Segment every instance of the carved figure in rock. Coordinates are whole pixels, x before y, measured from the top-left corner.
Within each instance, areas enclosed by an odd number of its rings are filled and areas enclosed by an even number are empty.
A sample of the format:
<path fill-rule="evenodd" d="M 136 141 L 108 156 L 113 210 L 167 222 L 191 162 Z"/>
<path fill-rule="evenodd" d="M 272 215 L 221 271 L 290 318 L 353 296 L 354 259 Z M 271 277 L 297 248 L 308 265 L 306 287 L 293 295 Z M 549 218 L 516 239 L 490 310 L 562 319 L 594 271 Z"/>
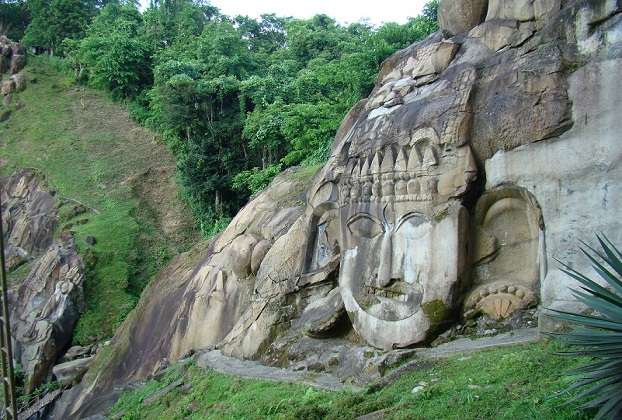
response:
<path fill-rule="evenodd" d="M 53 365 L 70 340 L 74 326 L 84 305 L 82 285 L 84 278 L 84 269 L 82 261 L 78 255 L 71 235 L 63 234 L 59 243 L 54 242 L 35 264 L 32 270 L 16 291 L 9 296 L 12 310 L 12 336 L 14 341 L 15 357 L 22 365 L 26 375 L 25 388 L 31 391 L 42 383 L 50 372 Z"/>
<path fill-rule="evenodd" d="M 485 193 L 477 203 L 475 217 L 475 239 L 473 261 L 473 289 L 465 302 L 466 315 L 482 312 L 495 319 L 506 318 L 518 310 L 526 308 L 536 303 L 540 277 L 544 277 L 545 269 L 543 223 L 540 209 L 532 195 L 526 191 L 517 187 L 506 187 Z"/>
<path fill-rule="evenodd" d="M 426 340 L 438 325 L 446 321 L 456 303 L 458 289 L 465 276 L 466 252 L 467 213 L 460 200 L 476 176 L 476 166 L 468 141 L 469 113 L 469 99 L 475 76 L 474 68 L 462 67 L 448 70 L 431 85 L 425 87 L 427 93 L 409 98 L 394 111 L 380 115 L 371 112 L 363 115 L 349 133 L 350 145 L 344 158 L 344 171 L 339 182 L 341 264 L 339 284 L 345 307 L 356 331 L 372 345 L 386 349 L 406 346 Z"/>

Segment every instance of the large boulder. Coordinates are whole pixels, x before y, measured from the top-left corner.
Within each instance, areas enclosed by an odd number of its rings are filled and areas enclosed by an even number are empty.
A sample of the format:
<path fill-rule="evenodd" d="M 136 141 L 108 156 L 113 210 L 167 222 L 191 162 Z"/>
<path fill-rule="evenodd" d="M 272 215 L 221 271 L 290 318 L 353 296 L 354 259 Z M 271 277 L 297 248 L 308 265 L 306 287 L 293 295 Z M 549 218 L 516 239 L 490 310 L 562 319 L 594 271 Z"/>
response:
<path fill-rule="evenodd" d="M 17 43 L 12 43 L 11 47 L 12 51 L 11 58 L 10 73 L 14 75 L 18 73 L 25 67 L 27 58 L 26 57 L 26 50 L 21 44 Z"/>
<path fill-rule="evenodd" d="M 0 94 L 4 96 L 10 95 L 12 93 L 16 90 L 16 88 L 14 80 L 10 79 L 1 82 L 0 89 Z"/>
<path fill-rule="evenodd" d="M 52 371 L 54 376 L 61 385 L 65 386 L 69 386 L 78 382 L 86 372 L 92 361 L 93 356 L 81 358 L 62 363 L 53 367 Z"/>
<path fill-rule="evenodd" d="M 16 92 L 20 92 L 26 89 L 26 85 L 27 83 L 25 75 L 21 72 L 19 73 L 13 74 L 10 79 L 11 80 L 13 81 L 15 89 Z"/>
<path fill-rule="evenodd" d="M 454 35 L 466 32 L 483 22 L 487 11 L 488 0 L 441 0 L 438 9 L 438 17 L 440 29 L 451 35 Z"/>

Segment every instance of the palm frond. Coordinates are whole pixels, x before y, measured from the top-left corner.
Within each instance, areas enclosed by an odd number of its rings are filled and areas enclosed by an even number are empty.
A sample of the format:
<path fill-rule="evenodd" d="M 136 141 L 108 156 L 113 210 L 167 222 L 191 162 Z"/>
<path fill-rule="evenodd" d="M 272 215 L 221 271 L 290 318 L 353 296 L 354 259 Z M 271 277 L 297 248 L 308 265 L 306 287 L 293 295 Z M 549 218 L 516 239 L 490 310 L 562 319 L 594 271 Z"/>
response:
<path fill-rule="evenodd" d="M 582 408 L 598 408 L 596 419 L 615 418 L 622 414 L 622 252 L 604 235 L 597 235 L 597 239 L 602 251 L 597 250 L 585 243 L 581 250 L 588 259 L 604 285 L 575 270 L 560 261 L 562 272 L 574 279 L 581 285 L 579 289 L 573 289 L 572 292 L 576 299 L 588 307 L 593 313 L 585 314 L 549 309 L 552 317 L 579 327 L 570 332 L 547 334 L 571 346 L 571 350 L 557 353 L 568 356 L 588 356 L 592 358 L 592 362 L 567 373 L 575 378 L 567 391 L 582 390 L 567 403 L 587 399 Z"/>

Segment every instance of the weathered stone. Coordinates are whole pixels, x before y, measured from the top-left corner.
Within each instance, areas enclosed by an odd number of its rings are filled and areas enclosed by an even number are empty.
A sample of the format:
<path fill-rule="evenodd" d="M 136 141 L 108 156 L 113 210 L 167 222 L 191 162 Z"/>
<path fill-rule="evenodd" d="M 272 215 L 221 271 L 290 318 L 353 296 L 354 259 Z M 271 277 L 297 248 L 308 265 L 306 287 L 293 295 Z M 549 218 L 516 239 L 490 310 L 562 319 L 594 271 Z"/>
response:
<path fill-rule="evenodd" d="M 467 141 L 469 123 L 468 104 L 475 72 L 467 67 L 447 75 L 445 80 L 437 82 L 461 92 L 450 102 L 439 102 L 433 110 L 418 120 L 416 112 L 420 105 L 418 101 L 410 103 L 396 113 L 380 117 L 372 123 L 355 126 L 350 134 L 351 144 L 346 155 L 339 157 L 346 168 L 339 184 L 341 268 L 339 276 L 340 288 L 346 309 L 357 332 L 373 345 L 387 349 L 405 346 L 424 340 L 452 312 L 454 291 L 459 286 L 465 262 L 464 257 L 466 214 L 459 200 L 475 177 L 476 169 Z M 452 152 L 441 156 L 441 150 L 452 144 Z M 381 136 L 384 127 L 392 132 L 393 136 Z M 442 115 L 443 122 L 432 115 Z M 427 128 L 414 129 L 419 124 Z M 414 249 L 421 250 L 417 253 L 408 252 Z M 442 88 L 437 95 L 442 98 Z"/>
<path fill-rule="evenodd" d="M 10 79 L 2 81 L 0 88 L 0 94 L 4 95 L 8 95 L 14 92 L 15 90 L 15 82 L 11 79 Z"/>
<path fill-rule="evenodd" d="M 534 14 L 536 18 L 536 25 L 537 29 L 542 29 L 547 22 L 558 14 L 559 14 L 561 7 L 561 0 L 534 0 L 533 3 L 534 10 Z"/>
<path fill-rule="evenodd" d="M 20 363 L 26 375 L 26 390 L 31 391 L 41 384 L 46 378 L 54 364 L 71 339 L 74 326 L 84 305 L 82 285 L 84 278 L 84 268 L 82 262 L 75 249 L 73 238 L 64 236 L 61 243 L 54 244 L 37 260 L 28 276 L 22 283 L 15 294 L 10 296 L 11 308 L 12 335 L 15 343 L 14 356 Z"/>
<path fill-rule="evenodd" d="M 340 128 L 327 163 L 315 176 L 297 184 L 284 175 L 242 209 L 221 236 L 196 259 L 179 258 L 153 282 L 112 343 L 115 356 L 87 375 L 61 419 L 96 413 L 118 385 L 144 376 L 196 349 L 217 346 L 223 355 L 257 359 L 306 372 L 329 372 L 339 378 L 371 377 L 365 369 L 379 372 L 374 363 L 389 349 L 432 340 L 440 326 L 478 328 L 477 334 L 490 335 L 523 325 L 512 321 L 536 309 L 517 310 L 541 300 L 543 306 L 574 308 L 568 288 L 572 283 L 551 265 L 553 256 L 575 263 L 574 238 L 590 239 L 593 230 L 606 231 L 613 241 L 622 242 L 622 229 L 613 209 L 620 208 L 620 150 L 617 135 L 622 129 L 618 111 L 622 107 L 616 77 L 622 55 L 621 19 L 616 2 L 601 0 L 560 2 L 540 0 L 529 2 L 494 2 L 487 22 L 445 44 L 440 32 L 387 58 L 369 98 L 356 104 Z M 304 318 L 319 320 L 321 339 L 304 336 Z M 340 311 L 335 291 L 337 286 L 347 312 L 338 327 L 325 329 Z M 452 319 L 461 305 L 466 305 L 467 315 L 484 312 L 478 319 Z M 515 342 L 487 337 L 486 346 Z"/>
<path fill-rule="evenodd" d="M 5 55 L 0 54 L 0 75 L 1 75 L 7 72 L 10 68 L 10 58 L 5 56 Z"/>
<path fill-rule="evenodd" d="M 559 139 L 552 139 L 506 152 L 500 152 L 486 162 L 487 182 L 489 190 L 511 182 L 529 191 L 541 206 L 545 230 L 546 256 L 541 263 L 541 291 L 543 306 L 567 310 L 582 310 L 571 293 L 571 288 L 580 286 L 560 270 L 555 258 L 571 264 L 580 272 L 589 272 L 589 261 L 580 257 L 578 249 L 582 240 L 592 243 L 595 233 L 604 231 L 614 243 L 622 243 L 622 226 L 616 215 L 621 203 L 622 156 L 619 144 L 620 117 L 618 112 L 622 104 L 622 90 L 616 82 L 616 72 L 622 62 L 619 58 L 590 64 L 572 74 L 569 80 L 573 114 L 578 122 Z"/>
<path fill-rule="evenodd" d="M 499 53 L 499 59 L 492 62 L 482 73 L 476 84 L 473 106 L 474 117 L 471 134 L 473 149 L 480 162 L 491 157 L 497 150 L 509 150 L 524 144 L 558 136 L 572 126 L 571 107 L 562 70 L 563 66 L 560 50 L 552 45 L 546 44 L 517 58 L 513 49 Z"/>
<path fill-rule="evenodd" d="M 506 318 L 515 312 L 537 303 L 537 286 L 540 280 L 541 269 L 540 265 L 544 258 L 544 242 L 543 222 L 540 210 L 533 196 L 523 189 L 505 186 L 482 195 L 476 207 L 473 261 L 473 282 L 475 287 L 467 299 L 465 305 L 466 311 L 478 310 L 485 313 L 494 319 Z"/>
<path fill-rule="evenodd" d="M 526 30 L 523 32 L 519 31 L 519 22 L 510 20 L 503 21 L 492 21 L 486 22 L 470 31 L 467 36 L 481 40 L 487 47 L 493 51 L 498 51 L 506 47 L 522 43 L 525 39 L 534 32 Z"/>
<path fill-rule="evenodd" d="M 14 55 L 11 57 L 10 72 L 10 73 L 14 75 L 17 74 L 22 71 L 26 64 L 26 56 L 24 55 Z"/>
<path fill-rule="evenodd" d="M 8 71 L 13 75 L 18 73 L 26 66 L 26 49 L 20 44 L 10 40 L 5 36 L 0 37 L 0 75 Z"/>
<path fill-rule="evenodd" d="M 68 386 L 78 383 L 82 377 L 86 372 L 94 357 L 92 357 L 81 358 L 70 361 L 54 366 L 52 370 L 53 374 L 61 385 Z"/>
<path fill-rule="evenodd" d="M 52 242 L 52 236 L 57 223 L 57 214 L 54 197 L 48 192 L 42 179 L 32 171 L 21 171 L 13 174 L 4 182 L 2 190 L 3 217 L 6 253 L 8 261 L 8 270 L 13 269 L 29 258 L 39 256 Z"/>
<path fill-rule="evenodd" d="M 345 313 L 345 309 L 339 288 L 335 288 L 326 295 L 313 301 L 306 307 L 301 316 L 300 321 L 303 326 L 303 331 L 310 336 L 320 336 L 324 335 L 332 329 L 338 324 L 339 320 Z"/>
<path fill-rule="evenodd" d="M 535 17 L 533 4 L 533 0 L 489 0 L 488 9 L 486 19 L 487 21 L 495 19 L 506 19 L 524 21 L 533 20 Z"/>
<path fill-rule="evenodd" d="M 92 352 L 92 346 L 73 346 L 67 350 L 63 357 L 63 362 L 66 362 L 85 357 L 89 356 Z"/>
<path fill-rule="evenodd" d="M 409 58 L 402 72 L 410 75 L 414 78 L 440 73 L 446 69 L 451 62 L 460 46 L 452 41 L 443 41 L 441 42 L 429 45 L 416 50 L 416 56 Z"/>
<path fill-rule="evenodd" d="M 209 368 L 225 374 L 234 375 L 243 377 L 273 381 L 303 384 L 312 387 L 334 391 L 341 390 L 345 388 L 343 384 L 334 376 L 326 374 L 317 374 L 311 377 L 302 372 L 298 372 L 272 367 L 265 366 L 256 362 L 240 360 L 228 357 L 217 350 L 205 352 L 199 355 L 197 362 L 198 366 Z"/>
<path fill-rule="evenodd" d="M 451 35 L 455 35 L 461 33 L 466 32 L 478 25 L 484 20 L 487 8 L 488 0 L 441 0 L 438 10 L 438 17 L 440 29 Z"/>
<path fill-rule="evenodd" d="M 26 84 L 27 84 L 25 75 L 22 73 L 16 73 L 18 74 L 13 74 L 10 79 L 14 82 L 15 90 L 16 92 L 20 92 L 26 89 Z"/>
<path fill-rule="evenodd" d="M 257 273 L 260 267 L 262 262 L 272 245 L 269 240 L 262 240 L 255 245 L 252 252 L 251 259 L 251 263 L 250 267 L 253 274 Z"/>

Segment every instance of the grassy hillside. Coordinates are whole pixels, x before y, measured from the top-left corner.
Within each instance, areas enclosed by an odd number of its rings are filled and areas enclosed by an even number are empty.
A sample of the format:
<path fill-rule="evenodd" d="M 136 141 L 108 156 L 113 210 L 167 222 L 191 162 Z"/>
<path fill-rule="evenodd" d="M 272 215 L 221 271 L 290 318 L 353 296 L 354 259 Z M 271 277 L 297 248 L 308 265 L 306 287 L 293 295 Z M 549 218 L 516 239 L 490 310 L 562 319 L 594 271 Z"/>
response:
<path fill-rule="evenodd" d="M 252 380 L 243 380 L 201 369 L 192 364 L 186 368 L 177 366 L 160 379 L 150 381 L 141 388 L 123 394 L 111 413 L 124 419 L 287 419 L 353 419 L 366 414 L 383 410 L 384 417 L 375 418 L 392 419 L 587 419 L 588 415 L 579 411 L 576 404 L 564 405 L 570 396 L 563 391 L 569 382 L 562 372 L 578 365 L 581 360 L 562 358 L 554 354 L 556 345 L 541 343 L 492 350 L 474 354 L 453 357 L 445 361 L 432 363 L 404 376 L 386 388 L 362 393 L 320 391 L 302 386 Z M 167 393 L 160 391 L 175 381 L 179 386 Z M 420 386 L 421 391 L 412 393 Z"/>
<path fill-rule="evenodd" d="M 76 343 L 85 343 L 111 336 L 115 328 L 133 307 L 146 283 L 172 256 L 188 248 L 197 236 L 187 210 L 179 200 L 174 179 L 174 161 L 166 149 L 153 134 L 132 122 L 123 108 L 109 100 L 100 92 L 76 86 L 64 75 L 59 63 L 48 59 L 35 57 L 31 59 L 27 72 L 30 82 L 28 88 L 14 99 L 14 104 L 20 104 L 7 122 L 0 123 L 0 157 L 2 174 L 6 175 L 18 168 L 36 168 L 45 176 L 48 182 L 68 204 L 60 210 L 62 228 L 75 232 L 79 249 L 88 265 L 85 289 L 87 308 L 78 325 L 73 339 Z M 85 240 L 89 235 L 97 239 L 94 246 L 88 246 Z M 81 205 L 89 209 L 86 213 L 73 211 Z"/>

